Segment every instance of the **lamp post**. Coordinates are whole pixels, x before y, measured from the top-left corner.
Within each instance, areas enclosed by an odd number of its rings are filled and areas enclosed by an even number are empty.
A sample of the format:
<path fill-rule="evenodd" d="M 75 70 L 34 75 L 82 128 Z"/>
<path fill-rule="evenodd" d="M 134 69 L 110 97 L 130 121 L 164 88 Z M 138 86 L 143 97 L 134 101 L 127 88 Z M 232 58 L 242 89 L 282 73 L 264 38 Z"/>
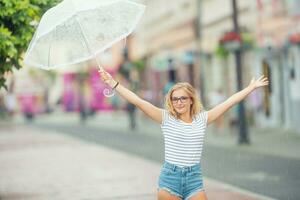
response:
<path fill-rule="evenodd" d="M 241 101 L 238 106 L 238 110 L 239 128 L 239 138 L 238 143 L 241 144 L 249 144 L 248 131 L 248 130 L 245 113 L 244 101 Z M 238 91 L 242 90 L 243 89 L 242 82 L 242 49 L 240 48 L 235 50 L 236 72 L 237 70 L 237 81 Z M 232 6 L 233 10 L 232 17 L 233 22 L 234 30 L 235 33 L 239 34 L 238 12 L 237 7 L 237 2 L 236 0 L 232 0 Z"/>

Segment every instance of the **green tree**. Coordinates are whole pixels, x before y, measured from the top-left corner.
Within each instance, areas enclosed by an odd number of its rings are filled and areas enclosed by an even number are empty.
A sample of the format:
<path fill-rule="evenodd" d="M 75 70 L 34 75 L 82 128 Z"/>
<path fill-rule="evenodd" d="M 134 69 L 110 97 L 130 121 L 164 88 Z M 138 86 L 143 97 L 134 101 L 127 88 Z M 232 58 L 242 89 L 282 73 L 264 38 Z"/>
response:
<path fill-rule="evenodd" d="M 45 11 L 59 2 L 61 0 L 0 0 L 0 88 L 6 88 L 4 74 L 8 72 L 12 72 L 13 67 L 17 69 L 21 68 L 22 57 L 32 37 L 36 27 L 37 22 L 39 21 L 42 15 Z"/>

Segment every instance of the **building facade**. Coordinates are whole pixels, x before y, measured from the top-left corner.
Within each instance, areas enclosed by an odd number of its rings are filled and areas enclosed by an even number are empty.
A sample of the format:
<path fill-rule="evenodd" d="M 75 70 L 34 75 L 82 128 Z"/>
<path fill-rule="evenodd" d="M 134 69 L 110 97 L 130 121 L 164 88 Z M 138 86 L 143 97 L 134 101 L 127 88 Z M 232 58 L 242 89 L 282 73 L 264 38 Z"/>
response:
<path fill-rule="evenodd" d="M 143 2 L 147 5 L 146 14 L 135 36 L 138 46 L 139 57 L 147 58 L 147 73 L 153 78 L 148 81 L 148 86 L 152 87 L 154 93 L 158 93 L 169 80 L 170 71 L 176 71 L 176 81 L 185 81 L 192 82 L 198 88 L 206 107 L 210 108 L 210 93 L 217 90 L 222 90 L 225 96 L 230 96 L 237 91 L 237 80 L 234 53 L 232 45 L 220 53 L 220 41 L 234 29 L 232 19 L 232 0 L 205 0 L 201 1 L 193 0 L 179 0 L 171 3 L 167 1 L 153 0 Z M 240 0 L 238 4 L 238 10 L 240 30 L 243 43 L 242 50 L 242 65 L 243 87 L 247 86 L 252 78 L 264 74 L 270 78 L 270 86 L 251 95 L 246 101 L 247 113 L 251 122 L 258 126 L 269 127 L 284 127 L 288 129 L 300 131 L 299 123 L 299 91 L 299 73 L 300 65 L 299 47 L 300 41 L 299 32 L 299 0 L 258 0 L 254 1 Z M 236 115 L 236 110 L 232 109 L 228 116 L 233 119 Z M 201 18 L 201 25 L 196 23 Z"/>

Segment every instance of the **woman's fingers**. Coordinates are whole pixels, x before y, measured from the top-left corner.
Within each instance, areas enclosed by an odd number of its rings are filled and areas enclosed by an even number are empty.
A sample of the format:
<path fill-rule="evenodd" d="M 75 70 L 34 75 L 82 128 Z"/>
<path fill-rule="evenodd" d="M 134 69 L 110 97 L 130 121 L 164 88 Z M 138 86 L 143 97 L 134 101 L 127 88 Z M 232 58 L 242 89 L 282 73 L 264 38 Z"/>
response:
<path fill-rule="evenodd" d="M 108 73 L 105 71 L 99 71 L 100 75 L 103 76 L 108 76 Z"/>
<path fill-rule="evenodd" d="M 263 81 L 268 81 L 268 78 L 265 78 L 261 81 L 265 82 Z"/>
<path fill-rule="evenodd" d="M 257 79 L 255 79 L 255 78 L 251 80 L 251 83 L 255 84 L 257 88 L 258 87 L 265 86 L 269 84 L 269 82 L 268 78 L 264 75 L 261 76 Z"/>
<path fill-rule="evenodd" d="M 98 71 L 101 77 L 101 78 L 104 82 L 108 81 L 110 77 L 108 73 L 107 72 L 103 70 L 100 70 Z"/>
<path fill-rule="evenodd" d="M 264 77 L 264 75 L 260 76 L 258 80 L 262 80 Z"/>
<path fill-rule="evenodd" d="M 262 82 L 261 80 L 260 85 L 263 86 L 269 85 L 269 81 L 267 80 L 263 81 Z"/>
<path fill-rule="evenodd" d="M 260 82 L 268 81 L 268 78 L 267 77 L 263 75 L 262 77 L 261 75 L 261 77 L 256 80 Z"/>
<path fill-rule="evenodd" d="M 265 79 L 261 80 L 262 83 L 269 83 L 268 79 L 267 78 L 263 78 Z"/>

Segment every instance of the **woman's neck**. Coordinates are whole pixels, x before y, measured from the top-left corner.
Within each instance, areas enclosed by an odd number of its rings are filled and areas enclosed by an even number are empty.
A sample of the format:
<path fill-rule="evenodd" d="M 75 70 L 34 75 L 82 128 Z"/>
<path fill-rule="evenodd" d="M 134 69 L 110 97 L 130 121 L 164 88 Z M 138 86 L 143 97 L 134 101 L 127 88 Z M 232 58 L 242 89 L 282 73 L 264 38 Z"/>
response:
<path fill-rule="evenodd" d="M 187 123 L 192 123 L 192 118 L 189 112 L 188 112 L 181 114 L 179 117 L 179 119 Z"/>

